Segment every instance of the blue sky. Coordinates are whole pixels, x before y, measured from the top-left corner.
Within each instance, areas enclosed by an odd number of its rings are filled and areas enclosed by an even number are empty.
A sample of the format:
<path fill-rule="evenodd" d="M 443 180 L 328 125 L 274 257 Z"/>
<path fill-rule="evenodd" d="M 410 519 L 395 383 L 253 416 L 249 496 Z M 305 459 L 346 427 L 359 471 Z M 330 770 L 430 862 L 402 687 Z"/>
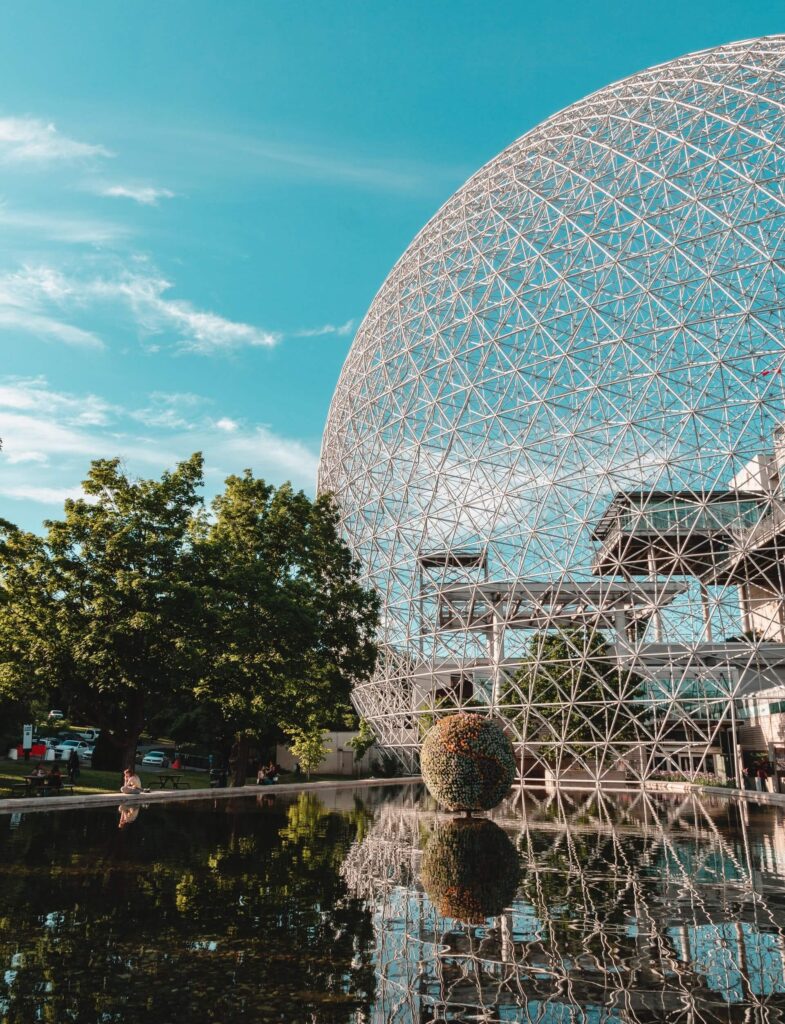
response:
<path fill-rule="evenodd" d="M 313 492 L 322 429 L 333 389 L 354 332 L 385 275 L 421 226 L 466 178 L 511 141 L 552 113 L 609 82 L 684 53 L 741 38 L 785 31 L 785 4 L 760 0 L 642 3 L 382 2 L 138 0 L 134 4 L 17 0 L 0 8 L 0 433 L 0 516 L 34 529 L 62 509 L 63 497 L 76 494 L 90 458 L 121 455 L 132 472 L 151 476 L 197 449 L 206 452 L 208 492 L 246 465 L 276 484 L 286 479 Z"/>

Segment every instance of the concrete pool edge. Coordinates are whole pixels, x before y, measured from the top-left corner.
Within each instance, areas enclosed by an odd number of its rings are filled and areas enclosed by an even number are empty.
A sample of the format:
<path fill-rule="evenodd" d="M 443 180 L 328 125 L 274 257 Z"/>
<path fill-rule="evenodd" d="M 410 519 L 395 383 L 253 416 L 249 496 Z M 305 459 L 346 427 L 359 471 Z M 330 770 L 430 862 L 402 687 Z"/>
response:
<path fill-rule="evenodd" d="M 709 786 L 687 782 L 671 781 L 653 781 L 637 785 L 631 784 L 626 786 L 617 784 L 610 786 L 583 784 L 571 784 L 563 786 L 526 785 L 514 787 L 518 793 L 535 792 L 560 793 L 566 795 L 573 793 L 598 793 L 610 797 L 616 795 L 640 792 L 669 794 L 701 794 L 739 799 L 765 804 L 785 806 L 785 793 L 780 793 L 715 786 Z"/>
<path fill-rule="evenodd" d="M 329 780 L 320 780 L 312 782 L 278 783 L 271 786 L 247 785 L 241 787 L 217 789 L 159 790 L 132 796 L 119 793 L 103 793 L 69 796 L 36 797 L 32 798 L 14 797 L 0 799 L 0 814 L 19 812 L 62 811 L 116 805 L 120 803 L 136 803 L 140 804 L 186 802 L 186 801 L 224 799 L 235 797 L 246 798 L 253 795 L 293 794 L 338 789 L 368 788 L 381 786 L 408 785 L 422 782 L 422 776 L 409 776 L 400 778 Z"/>
<path fill-rule="evenodd" d="M 655 792 L 694 793 L 739 798 L 759 803 L 785 806 L 785 793 L 775 793 L 767 791 L 750 790 L 726 787 L 710 786 L 689 783 L 669 782 L 649 782 L 642 788 L 647 792 Z"/>
<path fill-rule="evenodd" d="M 311 782 L 281 783 L 266 787 L 253 784 L 242 787 L 220 789 L 158 790 L 136 796 L 128 796 L 119 792 L 80 795 L 26 798 L 14 797 L 0 799 L 0 814 L 20 812 L 60 811 L 117 805 L 124 802 L 145 804 L 186 802 L 200 800 L 228 799 L 234 797 L 247 798 L 253 795 L 270 794 L 291 794 L 339 789 L 368 788 L 382 786 L 409 785 L 422 783 L 422 776 L 407 776 L 398 778 L 329 780 L 319 780 Z M 762 792 L 725 787 L 716 787 L 673 781 L 650 781 L 641 786 L 612 787 L 571 785 L 560 787 L 528 786 L 514 785 L 513 791 L 577 793 L 598 792 L 610 797 L 617 794 L 635 792 L 687 794 L 691 793 L 742 799 L 758 803 L 785 806 L 785 793 Z"/>

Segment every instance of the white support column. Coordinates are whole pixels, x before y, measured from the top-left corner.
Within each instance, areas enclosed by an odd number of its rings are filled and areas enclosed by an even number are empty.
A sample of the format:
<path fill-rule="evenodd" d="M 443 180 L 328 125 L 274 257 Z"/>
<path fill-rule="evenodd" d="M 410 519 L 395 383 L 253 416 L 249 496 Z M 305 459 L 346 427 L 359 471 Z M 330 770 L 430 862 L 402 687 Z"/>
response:
<path fill-rule="evenodd" d="M 655 630 L 655 641 L 661 644 L 663 637 L 661 610 L 659 606 L 659 591 L 657 575 L 656 558 L 653 549 L 650 547 L 648 555 L 649 577 L 654 584 L 653 599 L 654 608 L 653 615 Z"/>
<path fill-rule="evenodd" d="M 730 703 L 731 731 L 732 737 L 733 763 L 736 786 L 739 789 L 744 789 L 744 785 L 739 754 L 737 732 L 737 725 L 735 703 L 735 698 L 731 696 Z"/>
<path fill-rule="evenodd" d="M 628 641 L 626 630 L 627 628 L 627 621 L 626 614 L 623 608 L 616 608 L 614 611 L 614 629 L 617 636 L 617 643 L 626 645 Z"/>
<path fill-rule="evenodd" d="M 504 624 L 498 613 L 498 603 L 494 601 L 491 607 L 491 623 L 489 633 L 489 652 L 492 675 L 492 684 L 491 707 L 495 713 L 498 709 L 500 694 L 500 680 L 501 664 L 504 659 Z"/>
<path fill-rule="evenodd" d="M 712 643 L 713 639 L 711 617 L 711 611 L 708 590 L 704 582 L 700 580 L 699 584 L 701 599 L 701 603 L 703 615 L 704 633 L 704 639 L 706 643 Z"/>

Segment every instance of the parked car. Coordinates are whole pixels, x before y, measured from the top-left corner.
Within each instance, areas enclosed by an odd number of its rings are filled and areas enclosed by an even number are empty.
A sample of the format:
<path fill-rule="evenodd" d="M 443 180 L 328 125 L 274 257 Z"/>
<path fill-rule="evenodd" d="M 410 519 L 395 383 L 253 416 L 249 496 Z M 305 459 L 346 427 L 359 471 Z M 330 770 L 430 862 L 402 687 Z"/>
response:
<path fill-rule="evenodd" d="M 76 750 L 80 760 L 87 760 L 91 758 L 94 748 L 92 745 L 83 740 L 73 739 L 67 739 L 58 745 L 55 749 L 55 758 L 61 760 L 67 760 L 72 750 Z"/>
<path fill-rule="evenodd" d="M 95 743 L 100 734 L 100 729 L 94 728 L 88 728 L 79 732 L 78 735 L 84 740 L 90 743 Z"/>
<path fill-rule="evenodd" d="M 166 754 L 161 751 L 150 751 L 142 758 L 142 765 L 154 767 L 169 768 L 169 760 Z"/>
<path fill-rule="evenodd" d="M 54 709 L 49 711 L 48 715 L 48 719 L 53 720 L 60 720 L 65 718 L 63 711 Z"/>

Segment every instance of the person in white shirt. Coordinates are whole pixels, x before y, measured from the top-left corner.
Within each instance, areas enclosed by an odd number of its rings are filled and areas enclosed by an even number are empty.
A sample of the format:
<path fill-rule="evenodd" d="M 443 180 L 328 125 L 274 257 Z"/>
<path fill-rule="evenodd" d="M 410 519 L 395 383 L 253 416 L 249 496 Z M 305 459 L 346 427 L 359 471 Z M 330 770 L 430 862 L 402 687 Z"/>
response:
<path fill-rule="evenodd" d="M 133 773 L 128 769 L 124 769 L 124 781 L 120 791 L 124 794 L 137 794 L 143 792 L 141 781 L 138 775 Z"/>

